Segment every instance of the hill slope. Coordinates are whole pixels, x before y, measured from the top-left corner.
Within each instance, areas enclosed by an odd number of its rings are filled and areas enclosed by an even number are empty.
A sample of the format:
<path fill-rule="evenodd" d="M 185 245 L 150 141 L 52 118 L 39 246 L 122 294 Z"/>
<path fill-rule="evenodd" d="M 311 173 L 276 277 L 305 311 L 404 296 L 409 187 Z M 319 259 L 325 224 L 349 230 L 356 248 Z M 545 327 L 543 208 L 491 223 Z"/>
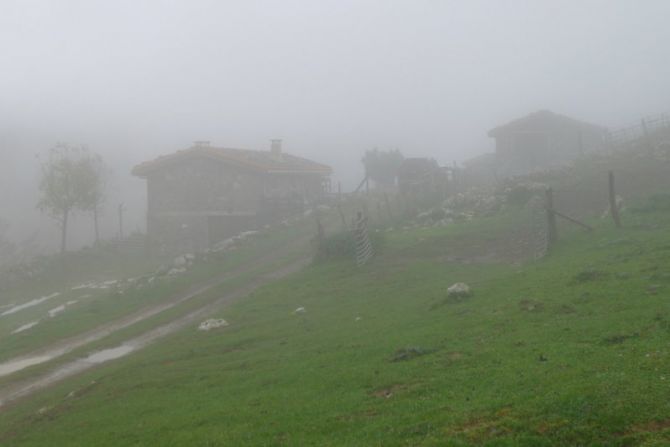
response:
<path fill-rule="evenodd" d="M 670 380 L 669 233 L 670 213 L 655 211 L 626 216 L 627 228 L 617 232 L 604 223 L 592 234 L 570 233 L 550 258 L 527 265 L 447 262 L 450 243 L 472 236 L 466 226 L 388 231 L 386 249 L 371 265 L 359 270 L 346 260 L 319 264 L 264 288 L 220 314 L 231 323 L 226 329 L 199 333 L 193 326 L 170 337 L 168 341 L 67 381 L 34 398 L 5 409 L 0 420 L 1 445 L 212 445 L 589 445 L 661 445 L 670 441 Z M 460 280 L 473 287 L 475 296 L 459 300 L 448 299 L 445 289 Z"/>

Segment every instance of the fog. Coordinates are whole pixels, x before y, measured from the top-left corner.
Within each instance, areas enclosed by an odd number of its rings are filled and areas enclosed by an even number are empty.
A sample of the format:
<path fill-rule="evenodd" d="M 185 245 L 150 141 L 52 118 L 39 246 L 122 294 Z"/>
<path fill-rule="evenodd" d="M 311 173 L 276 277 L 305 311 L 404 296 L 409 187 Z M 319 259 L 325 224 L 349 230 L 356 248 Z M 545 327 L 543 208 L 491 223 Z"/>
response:
<path fill-rule="evenodd" d="M 666 1 L 379 1 L 70 1 L 1 0 L 0 15 L 0 217 L 11 225 L 10 235 L 19 240 L 37 232 L 45 250 L 57 247 L 56 224 L 36 211 L 38 168 L 36 156 L 59 142 L 85 145 L 102 156 L 112 171 L 102 226 L 103 238 L 116 235 L 115 208 L 121 201 L 128 207 L 128 229 L 144 229 L 145 183 L 130 176 L 132 165 L 188 146 L 195 140 L 208 140 L 217 146 L 266 149 L 271 138 L 283 138 L 285 151 L 333 166 L 333 180 L 352 190 L 363 175 L 360 160 L 365 149 L 399 148 L 405 156 L 428 156 L 445 165 L 493 150 L 493 142 L 485 135 L 490 128 L 543 108 L 605 126 L 618 126 L 639 120 L 643 115 L 668 111 L 670 101 L 668 52 L 670 3 Z M 72 244 L 90 242 L 90 223 L 79 218 Z"/>

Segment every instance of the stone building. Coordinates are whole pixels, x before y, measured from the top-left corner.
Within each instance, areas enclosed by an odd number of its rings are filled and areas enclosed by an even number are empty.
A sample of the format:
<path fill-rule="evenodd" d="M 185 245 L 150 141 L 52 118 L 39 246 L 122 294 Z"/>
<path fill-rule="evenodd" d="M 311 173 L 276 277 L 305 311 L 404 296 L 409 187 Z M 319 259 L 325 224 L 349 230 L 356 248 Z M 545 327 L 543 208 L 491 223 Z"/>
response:
<path fill-rule="evenodd" d="M 449 175 L 448 169 L 440 167 L 436 160 L 428 158 L 405 158 L 399 167 L 397 175 L 398 181 L 398 189 L 401 194 L 408 195 L 422 196 L 440 194 L 445 194 Z"/>
<path fill-rule="evenodd" d="M 147 232 L 150 245 L 171 252 L 185 252 L 201 250 L 242 231 L 251 230 L 289 215 L 302 211 L 304 206 L 318 200 L 329 191 L 331 168 L 307 159 L 283 153 L 280 140 L 272 140 L 271 150 L 265 151 L 211 147 L 208 142 L 197 142 L 190 148 L 143 163 L 133 168 L 132 174 L 147 180 Z"/>
<path fill-rule="evenodd" d="M 605 128 L 548 111 L 542 110 L 493 129 L 488 132 L 488 136 L 495 139 L 495 165 L 498 176 L 502 178 L 515 175 L 519 175 L 566 164 L 583 155 L 601 150 L 604 146 L 606 132 Z"/>

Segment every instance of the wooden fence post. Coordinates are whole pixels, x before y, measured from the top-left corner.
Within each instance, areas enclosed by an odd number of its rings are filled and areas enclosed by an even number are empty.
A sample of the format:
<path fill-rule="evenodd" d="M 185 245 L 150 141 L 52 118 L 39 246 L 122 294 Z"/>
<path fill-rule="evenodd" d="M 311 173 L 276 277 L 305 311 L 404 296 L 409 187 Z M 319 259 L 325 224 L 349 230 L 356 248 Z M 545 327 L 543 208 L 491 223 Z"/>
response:
<path fill-rule="evenodd" d="M 385 191 L 384 193 L 384 198 L 386 207 L 389 217 L 389 218 L 392 222 L 393 218 L 393 215 L 389 201 L 388 196 L 388 195 Z"/>
<path fill-rule="evenodd" d="M 613 170 L 608 172 L 609 192 L 609 199 L 610 213 L 616 227 L 620 229 L 621 225 L 619 211 L 616 198 L 615 187 L 615 182 Z"/>
<path fill-rule="evenodd" d="M 643 134 L 645 145 L 649 155 L 653 155 L 654 149 L 650 136 L 647 125 L 646 120 L 643 118 L 641 121 L 641 128 L 643 132 Z"/>
<path fill-rule="evenodd" d="M 558 238 L 558 233 L 556 221 L 556 216 L 554 212 L 553 191 L 551 187 L 546 189 L 546 201 L 547 223 L 547 234 L 548 248 L 550 248 L 554 245 Z"/>

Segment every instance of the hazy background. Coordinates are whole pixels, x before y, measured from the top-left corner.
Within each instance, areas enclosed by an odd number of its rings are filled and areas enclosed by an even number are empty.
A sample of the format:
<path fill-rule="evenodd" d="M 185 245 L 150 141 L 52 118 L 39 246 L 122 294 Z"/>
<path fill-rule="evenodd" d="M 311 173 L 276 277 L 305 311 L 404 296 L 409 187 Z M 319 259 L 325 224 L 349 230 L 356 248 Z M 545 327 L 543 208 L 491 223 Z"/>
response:
<path fill-rule="evenodd" d="M 213 145 L 266 149 L 270 138 L 284 138 L 284 150 L 334 166 L 334 179 L 350 190 L 361 178 L 360 156 L 367 148 L 398 148 L 407 156 L 432 156 L 444 165 L 494 149 L 486 134 L 490 128 L 538 109 L 547 109 L 606 126 L 624 125 L 645 115 L 670 110 L 669 2 L 665 0 L 484 1 L 376 0 L 186 1 L 0 0 L 0 217 L 12 223 L 12 237 L 23 238 L 37 231 L 46 248 L 57 246 L 57 227 L 35 210 L 38 177 L 36 155 L 59 141 L 86 145 L 103 156 L 113 171 L 101 235 L 109 238 L 116 233 L 116 205 L 127 203 L 129 230 L 144 228 L 144 183 L 129 176 L 130 168 L 141 161 L 189 146 L 193 140 L 211 140 Z M 79 244 L 90 242 L 93 233 L 88 219 L 78 219 L 71 240 Z"/>

